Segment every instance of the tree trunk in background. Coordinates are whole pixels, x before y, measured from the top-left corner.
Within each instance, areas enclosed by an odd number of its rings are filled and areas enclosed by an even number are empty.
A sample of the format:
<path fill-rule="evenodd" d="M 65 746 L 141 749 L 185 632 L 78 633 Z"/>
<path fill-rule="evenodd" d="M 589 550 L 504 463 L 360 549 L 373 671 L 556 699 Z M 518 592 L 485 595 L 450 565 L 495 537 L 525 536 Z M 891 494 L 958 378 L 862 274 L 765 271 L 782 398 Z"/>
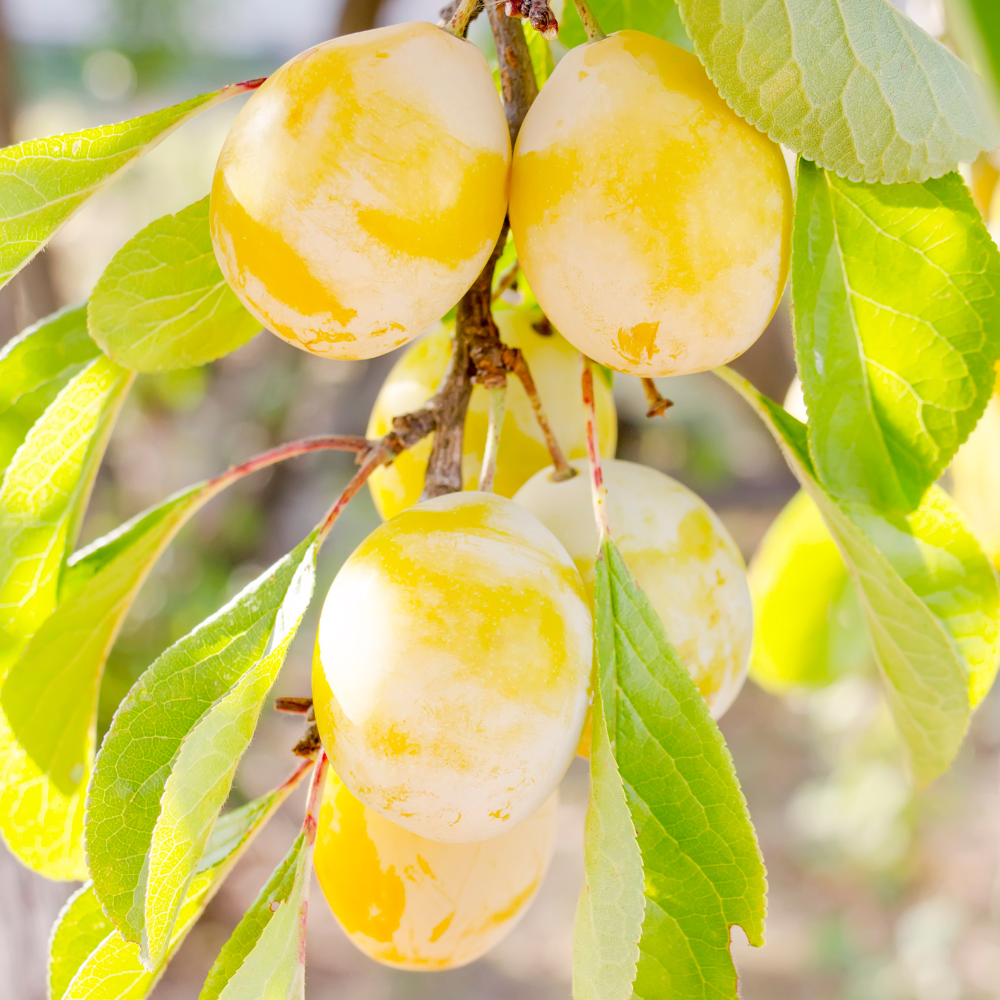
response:
<path fill-rule="evenodd" d="M 0 844 L 0 997 L 16 1000 L 46 1000 L 47 941 L 52 923 L 74 886 L 48 881 L 26 869 Z M 56 308 L 56 300 L 47 259 L 43 253 L 0 291 L 0 347 L 25 326 Z M 10 42 L 4 27 L 0 7 L 0 147 L 11 144 L 14 113 L 15 89 Z"/>
<path fill-rule="evenodd" d="M 55 309 L 57 305 L 48 256 L 43 252 L 0 291 L 0 347 L 26 326 Z M 10 40 L 7 34 L 0 4 L 0 147 L 12 144 L 16 94 L 16 87 Z"/>
<path fill-rule="evenodd" d="M 333 37 L 370 29 L 374 27 L 377 12 L 380 4 L 380 0 L 343 0 L 335 18 Z"/>

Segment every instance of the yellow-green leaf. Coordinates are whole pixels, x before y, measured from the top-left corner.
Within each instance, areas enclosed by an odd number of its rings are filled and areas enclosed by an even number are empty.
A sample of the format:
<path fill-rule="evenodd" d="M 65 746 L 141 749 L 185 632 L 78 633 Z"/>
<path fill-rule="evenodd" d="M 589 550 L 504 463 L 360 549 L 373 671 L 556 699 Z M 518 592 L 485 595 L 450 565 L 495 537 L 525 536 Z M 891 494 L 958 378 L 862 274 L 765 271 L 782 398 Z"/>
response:
<path fill-rule="evenodd" d="M 184 900 L 167 954 L 155 970 L 147 970 L 140 961 L 138 945 L 124 940 L 103 912 L 92 884 L 85 885 L 68 903 L 55 926 L 50 946 L 49 975 L 49 1000 L 141 1000 L 150 993 L 167 964 L 224 880 L 256 835 L 285 800 L 297 781 L 297 776 L 269 794 L 223 816 L 216 823 L 204 855 Z"/>
<path fill-rule="evenodd" d="M 87 332 L 85 304 L 67 307 L 43 319 L 8 342 L 0 352 L 0 475 L 4 470 L 34 424 L 65 384 L 100 352 Z"/>
<path fill-rule="evenodd" d="M 107 355 L 127 369 L 146 372 L 163 371 L 203 365 L 236 349 L 260 331 L 260 323 L 245 309 L 227 283 L 216 260 L 209 228 L 209 197 L 153 222 L 122 247 L 107 267 L 92 292 L 88 307 L 89 333 Z"/>
<path fill-rule="evenodd" d="M 86 200 L 133 160 L 151 149 L 174 130 L 195 115 L 217 103 L 259 85 L 260 80 L 245 84 L 233 84 L 211 93 L 201 95 L 177 105 L 120 123 L 28 141 L 0 150 L 0 286 L 6 283 L 35 255 Z"/>

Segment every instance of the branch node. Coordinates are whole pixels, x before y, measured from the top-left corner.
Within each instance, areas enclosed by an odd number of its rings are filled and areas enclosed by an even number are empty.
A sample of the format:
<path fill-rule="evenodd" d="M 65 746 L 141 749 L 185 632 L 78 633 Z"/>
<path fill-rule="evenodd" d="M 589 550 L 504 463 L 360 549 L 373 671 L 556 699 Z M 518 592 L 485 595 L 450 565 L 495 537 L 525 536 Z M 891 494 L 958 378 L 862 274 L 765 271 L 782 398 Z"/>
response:
<path fill-rule="evenodd" d="M 658 416 L 665 416 L 666 410 L 673 406 L 673 401 L 666 398 L 661 395 L 652 378 L 641 378 L 648 405 L 646 416 L 650 418 Z"/>

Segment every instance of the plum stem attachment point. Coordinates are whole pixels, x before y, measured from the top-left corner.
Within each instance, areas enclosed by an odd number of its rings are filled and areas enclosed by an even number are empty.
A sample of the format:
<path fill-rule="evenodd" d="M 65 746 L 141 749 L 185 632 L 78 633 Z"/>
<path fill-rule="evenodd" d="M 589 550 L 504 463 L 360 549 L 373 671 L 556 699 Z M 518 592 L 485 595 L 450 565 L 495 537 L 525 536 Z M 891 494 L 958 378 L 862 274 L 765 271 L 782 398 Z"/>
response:
<path fill-rule="evenodd" d="M 610 535 L 607 518 L 607 490 L 603 478 L 596 422 L 596 411 L 593 375 L 590 360 L 581 354 L 583 365 L 581 388 L 586 417 L 586 436 L 595 519 L 598 529 L 601 546 Z"/>
<path fill-rule="evenodd" d="M 483 0 L 459 0 L 459 2 L 442 9 L 440 13 L 442 28 L 460 39 L 465 39 L 470 22 L 483 10 Z"/>
<path fill-rule="evenodd" d="M 573 0 L 587 36 L 589 42 L 599 41 L 607 37 L 601 28 L 589 6 L 587 0 Z"/>
<path fill-rule="evenodd" d="M 644 377 L 641 380 L 645 393 L 648 406 L 646 415 L 648 419 L 658 416 L 665 416 L 666 410 L 673 406 L 673 401 L 662 396 L 659 391 L 653 379 Z"/>
<path fill-rule="evenodd" d="M 545 438 L 547 448 L 550 454 L 554 468 L 551 478 L 555 481 L 564 481 L 576 475 L 577 471 L 570 466 L 557 440 L 545 413 L 537 388 L 522 352 L 518 349 L 506 348 L 504 352 L 504 361 L 509 372 L 520 380 L 531 403 L 540 428 Z"/>
<path fill-rule="evenodd" d="M 506 410 L 506 385 L 489 388 L 489 412 L 487 436 L 483 461 L 478 484 L 479 492 L 493 492 L 495 475 L 502 428 Z"/>

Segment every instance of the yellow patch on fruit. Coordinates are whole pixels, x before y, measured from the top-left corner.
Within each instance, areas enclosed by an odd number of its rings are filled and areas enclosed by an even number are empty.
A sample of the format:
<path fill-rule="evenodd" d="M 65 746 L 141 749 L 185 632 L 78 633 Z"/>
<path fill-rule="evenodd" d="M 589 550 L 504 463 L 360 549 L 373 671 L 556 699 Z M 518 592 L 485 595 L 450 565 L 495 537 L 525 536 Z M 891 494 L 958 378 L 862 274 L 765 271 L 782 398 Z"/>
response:
<path fill-rule="evenodd" d="M 571 50 L 561 61 L 527 114 L 516 144 L 511 173 L 510 222 L 522 267 L 540 305 L 566 338 L 587 355 L 612 368 L 640 376 L 676 375 L 718 367 L 744 352 L 764 330 L 780 299 L 788 272 L 792 202 L 788 172 L 779 147 L 728 108 L 694 55 L 642 32 L 627 30 Z"/>
<path fill-rule="evenodd" d="M 620 460 L 605 460 L 602 468 L 608 490 L 607 513 L 612 540 L 663 622 L 670 639 L 707 702 L 714 718 L 719 718 L 733 702 L 745 679 L 752 645 L 753 614 L 742 556 L 717 516 L 696 494 L 670 477 L 648 467 Z M 528 510 L 552 531 L 574 558 L 592 600 L 598 542 L 586 461 L 573 461 L 582 474 L 563 482 L 552 482 L 547 469 L 535 475 L 515 496 L 513 501 Z"/>
<path fill-rule="evenodd" d="M 320 734 L 335 769 L 349 790 L 371 809 L 420 836 L 451 843 L 480 841 L 497 835 L 531 815 L 553 791 L 572 759 L 587 707 L 592 655 L 592 621 L 581 578 L 571 559 L 554 535 L 522 508 L 494 494 L 463 491 L 418 504 L 379 527 L 354 551 L 335 578 L 323 607 L 314 658 L 313 697 Z"/>
<path fill-rule="evenodd" d="M 211 234 L 222 271 L 243 303 L 263 324 L 297 347 L 331 358 L 356 359 L 378 356 L 416 336 L 448 310 L 473 282 L 493 250 L 505 216 L 510 145 L 508 127 L 485 59 L 476 47 L 430 24 L 418 22 L 351 34 L 316 46 L 283 65 L 250 97 L 225 141 L 218 163 L 211 195 Z"/>
<path fill-rule="evenodd" d="M 542 324 L 543 314 L 535 307 L 515 310 L 500 310 L 494 315 L 504 344 L 522 350 L 555 436 L 568 458 L 586 456 L 585 415 L 579 389 L 580 353 L 555 331 Z M 378 395 L 366 429 L 369 438 L 378 438 L 391 430 L 393 418 L 420 408 L 430 399 L 444 375 L 450 358 L 452 329 L 440 324 L 409 348 L 391 370 Z M 507 379 L 506 409 L 497 461 L 494 492 L 509 498 L 536 472 L 552 462 L 532 405 L 519 379 L 512 376 Z M 432 436 L 402 454 L 391 465 L 375 470 L 368 482 L 376 507 L 386 519 L 419 501 L 432 445 Z M 465 422 L 463 445 L 463 489 L 476 489 L 486 444 L 490 398 L 484 386 L 474 387 Z M 617 419 L 612 392 L 602 378 L 595 379 L 595 398 L 600 446 L 603 455 L 613 455 L 617 444 Z"/>
<path fill-rule="evenodd" d="M 550 863 L 555 840 L 558 792 L 553 792 L 537 812 L 498 836 L 478 843 L 447 844 L 425 839 L 382 817 L 355 798 L 331 769 L 328 774 L 315 847 L 314 861 L 318 879 L 333 913 L 352 942 L 369 957 L 392 966 L 418 970 L 441 970 L 465 965 L 488 951 L 515 926 L 534 896 Z"/>

